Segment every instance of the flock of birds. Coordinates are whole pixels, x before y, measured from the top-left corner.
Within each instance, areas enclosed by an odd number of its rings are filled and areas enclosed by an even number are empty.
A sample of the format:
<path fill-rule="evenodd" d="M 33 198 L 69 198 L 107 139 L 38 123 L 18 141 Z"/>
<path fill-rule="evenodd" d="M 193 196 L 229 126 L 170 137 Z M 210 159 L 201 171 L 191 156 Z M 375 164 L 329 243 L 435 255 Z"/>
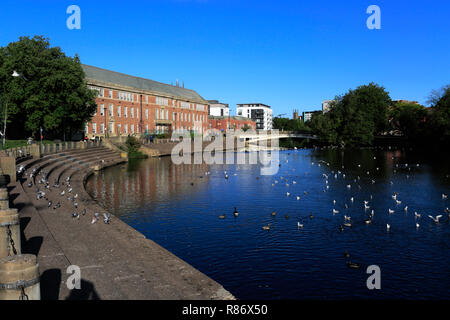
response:
<path fill-rule="evenodd" d="M 67 201 L 68 204 L 74 208 L 71 217 L 76 220 L 79 220 L 81 216 L 84 216 L 88 213 L 85 207 L 80 211 L 79 209 L 78 196 L 78 193 L 73 194 L 73 189 L 70 183 L 70 176 L 60 183 L 59 179 L 55 179 L 52 187 L 47 179 L 48 172 L 37 167 L 31 168 L 29 174 L 24 165 L 20 165 L 17 169 L 17 176 L 25 180 L 23 184 L 26 184 L 28 188 L 36 187 L 36 200 L 43 200 L 47 201 L 47 208 L 56 212 L 60 211 L 63 207 L 61 202 Z M 110 213 L 103 213 L 103 221 L 105 224 L 109 224 L 111 219 Z M 91 223 L 92 224 L 96 223 L 100 218 L 100 213 L 94 211 Z M 48 198 L 49 194 L 53 195 L 53 199 L 60 197 L 62 199 L 54 202 Z"/>
<path fill-rule="evenodd" d="M 360 184 L 361 176 L 354 178 L 350 178 L 351 173 L 344 173 L 345 168 L 343 165 L 340 170 L 331 170 L 327 173 L 323 173 L 324 182 L 323 193 L 330 191 L 330 185 L 329 180 L 334 178 L 336 180 L 341 179 L 345 182 L 341 188 L 355 194 L 343 201 L 343 221 L 339 225 L 338 229 L 341 233 L 347 228 L 351 228 L 357 223 L 348 212 L 350 207 L 355 205 L 356 193 L 362 189 Z M 361 208 L 363 215 L 362 223 L 369 225 L 374 221 L 375 213 L 373 196 L 369 195 L 367 199 L 362 201 Z M 398 192 L 394 191 L 391 196 L 393 205 L 388 209 L 386 213 L 388 217 L 400 210 L 407 214 L 412 209 L 407 204 L 403 203 L 403 207 L 401 207 L 403 200 L 401 200 Z M 396 164 L 393 172 L 397 173 L 398 169 L 407 170 L 406 179 L 412 178 L 414 172 L 411 168 L 419 168 L 420 164 L 411 165 L 407 164 Z M 284 184 L 287 188 L 291 185 L 296 185 L 297 181 L 293 180 L 289 181 L 286 177 L 281 176 L 272 182 L 272 187 Z M 427 213 L 425 216 L 430 219 L 436 224 L 442 223 L 443 214 L 432 215 Z M 337 201 L 333 199 L 330 211 L 333 216 L 340 214 L 342 209 L 336 207 Z M 423 214 L 414 211 L 414 221 L 416 230 L 420 228 L 420 220 Z M 330 167 L 330 163 L 320 160 L 316 163 L 311 161 L 312 166 L 316 165 L 319 167 Z M 365 171 L 369 183 L 374 184 L 377 182 L 370 172 L 371 171 Z M 286 197 L 294 196 L 297 201 L 303 199 L 301 194 L 294 195 L 291 191 L 286 191 Z M 347 265 L 351 268 L 358 268 L 361 266 L 348 260 Z M 303 229 L 305 225 L 301 219 L 297 224 L 297 229 Z M 267 231 L 271 230 L 271 223 L 262 226 L 262 229 Z M 448 216 L 447 221 L 450 221 L 450 210 L 447 206 L 444 211 Z M 441 197 L 444 202 L 448 199 L 448 194 L 442 193 Z M 391 223 L 386 223 L 386 230 L 390 231 L 392 227 Z M 234 217 L 240 216 L 236 207 L 233 213 Z M 229 179 L 228 171 L 224 171 L 224 175 L 225 179 Z M 227 215 L 223 214 L 218 217 L 223 220 Z M 344 255 L 348 259 L 350 254 L 346 251 Z M 309 219 L 313 219 L 313 214 L 309 213 Z M 309 194 L 305 190 L 302 194 L 305 196 Z M 272 211 L 271 215 L 276 216 L 276 211 Z M 394 181 L 390 181 L 390 186 L 394 185 Z M 290 215 L 286 214 L 284 218 L 288 219 Z M 361 169 L 361 163 L 356 166 Z M 291 169 L 295 172 L 295 167 Z M 286 164 L 290 161 L 285 160 Z M 374 170 L 379 171 L 378 167 Z M 310 173 L 305 172 L 306 176 Z"/>

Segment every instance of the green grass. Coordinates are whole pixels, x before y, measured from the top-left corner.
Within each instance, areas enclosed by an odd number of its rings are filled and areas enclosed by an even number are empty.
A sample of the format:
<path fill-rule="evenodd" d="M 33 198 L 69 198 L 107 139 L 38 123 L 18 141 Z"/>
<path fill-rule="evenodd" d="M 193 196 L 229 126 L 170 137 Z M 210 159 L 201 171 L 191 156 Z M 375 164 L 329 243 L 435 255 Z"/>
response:
<path fill-rule="evenodd" d="M 5 149 L 14 148 L 25 146 L 27 146 L 28 145 L 27 140 L 6 140 L 5 143 Z M 48 140 L 43 140 L 42 143 L 45 144 L 50 144 L 54 143 L 54 141 Z M 34 141 L 37 142 L 41 142 L 39 141 Z"/>

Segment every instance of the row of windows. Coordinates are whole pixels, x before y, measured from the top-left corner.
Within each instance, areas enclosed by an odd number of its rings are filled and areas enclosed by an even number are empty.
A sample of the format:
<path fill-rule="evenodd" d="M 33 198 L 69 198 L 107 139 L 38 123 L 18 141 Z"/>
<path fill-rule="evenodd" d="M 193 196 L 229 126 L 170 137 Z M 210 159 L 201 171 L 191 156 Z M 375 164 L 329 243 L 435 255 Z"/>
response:
<path fill-rule="evenodd" d="M 121 124 L 117 124 L 115 129 L 114 123 L 108 123 L 108 132 L 111 134 L 118 133 L 125 134 L 132 133 L 130 134 L 139 133 L 139 126 L 132 124 L 129 127 L 127 123 L 123 125 L 123 131 Z M 105 134 L 105 123 L 100 123 L 98 128 L 96 123 L 92 123 L 92 134 Z M 201 127 L 197 126 L 192 127 L 188 126 L 180 126 L 175 128 L 175 132 L 181 132 L 185 130 L 190 130 L 201 131 Z M 168 126 L 156 126 L 154 130 L 158 133 L 163 133 L 168 132 Z M 149 132 L 149 126 L 145 124 L 145 132 Z M 89 132 L 87 124 L 86 126 L 86 132 Z"/>
<path fill-rule="evenodd" d="M 206 115 L 202 115 L 187 113 L 182 113 L 184 112 L 178 113 L 172 112 L 172 121 L 186 121 L 190 122 L 193 121 L 198 121 L 205 122 Z M 155 109 L 155 118 L 158 120 L 170 120 L 169 115 L 169 110 L 165 110 Z M 130 107 L 130 117 L 134 119 L 135 111 L 136 109 L 136 118 L 139 118 L 139 112 L 138 108 Z M 109 103 L 109 116 L 112 117 L 115 115 L 114 110 L 114 105 Z M 122 117 L 122 110 L 119 104 L 116 109 L 116 113 L 117 117 Z M 105 105 L 101 103 L 100 108 L 100 115 L 103 116 L 105 115 Z M 128 108 L 126 105 L 123 109 L 123 115 L 126 119 L 128 116 Z M 148 119 L 149 115 L 148 109 L 145 109 L 145 119 Z"/>

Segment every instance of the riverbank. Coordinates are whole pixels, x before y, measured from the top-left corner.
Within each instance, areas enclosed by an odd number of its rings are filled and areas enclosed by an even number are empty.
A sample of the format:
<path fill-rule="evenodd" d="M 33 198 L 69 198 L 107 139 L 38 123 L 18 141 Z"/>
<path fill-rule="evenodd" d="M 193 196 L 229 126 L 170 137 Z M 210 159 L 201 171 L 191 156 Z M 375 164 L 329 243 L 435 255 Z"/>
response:
<path fill-rule="evenodd" d="M 29 177 L 10 183 L 8 187 L 12 207 L 18 208 L 21 222 L 23 253 L 31 253 L 36 255 L 40 266 L 42 299 L 163 299 L 167 300 L 180 299 L 235 299 L 232 295 L 219 284 L 143 235 L 111 214 L 109 223 L 104 223 L 103 214 L 107 212 L 84 190 L 84 183 L 89 176 L 108 166 L 112 166 L 125 162 L 119 155 L 100 149 L 96 150 L 57 154 L 37 160 L 28 160 L 27 172 L 31 172 L 32 168 L 39 168 L 42 174 L 38 174 L 33 182 L 46 192 L 45 199 L 36 199 L 36 186 L 28 187 Z M 67 268 L 71 265 L 79 266 L 81 271 L 81 290 L 68 290 L 66 283 L 71 274 L 67 274 Z M 44 177 L 51 183 L 49 191 L 37 182 Z M 54 188 L 52 183 L 56 180 L 60 183 L 59 188 Z M 95 213 L 99 213 L 99 219 L 93 223 Z M 70 194 L 66 181 L 70 178 Z M 61 207 L 53 209 L 58 201 Z M 52 201 L 51 206 L 47 205 L 48 201 Z M 77 194 L 76 200 L 71 198 Z M 73 218 L 75 212 L 79 215 Z M 63 189 L 65 194 L 61 196 Z"/>

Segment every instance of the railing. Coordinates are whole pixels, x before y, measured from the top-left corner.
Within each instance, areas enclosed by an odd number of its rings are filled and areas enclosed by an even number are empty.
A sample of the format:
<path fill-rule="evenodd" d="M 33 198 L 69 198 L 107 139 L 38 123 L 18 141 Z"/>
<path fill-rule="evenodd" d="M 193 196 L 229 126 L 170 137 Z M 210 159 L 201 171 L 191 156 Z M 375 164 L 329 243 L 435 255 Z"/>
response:
<path fill-rule="evenodd" d="M 0 154 L 4 156 L 13 157 L 17 159 L 33 155 L 32 148 L 39 148 L 40 155 L 52 154 L 65 151 L 74 150 L 78 150 L 98 147 L 102 146 L 102 140 L 97 140 L 93 141 L 87 140 L 89 141 L 82 141 L 76 142 L 72 141 L 68 142 L 62 142 L 50 144 L 35 144 L 19 147 L 2 150 Z"/>

